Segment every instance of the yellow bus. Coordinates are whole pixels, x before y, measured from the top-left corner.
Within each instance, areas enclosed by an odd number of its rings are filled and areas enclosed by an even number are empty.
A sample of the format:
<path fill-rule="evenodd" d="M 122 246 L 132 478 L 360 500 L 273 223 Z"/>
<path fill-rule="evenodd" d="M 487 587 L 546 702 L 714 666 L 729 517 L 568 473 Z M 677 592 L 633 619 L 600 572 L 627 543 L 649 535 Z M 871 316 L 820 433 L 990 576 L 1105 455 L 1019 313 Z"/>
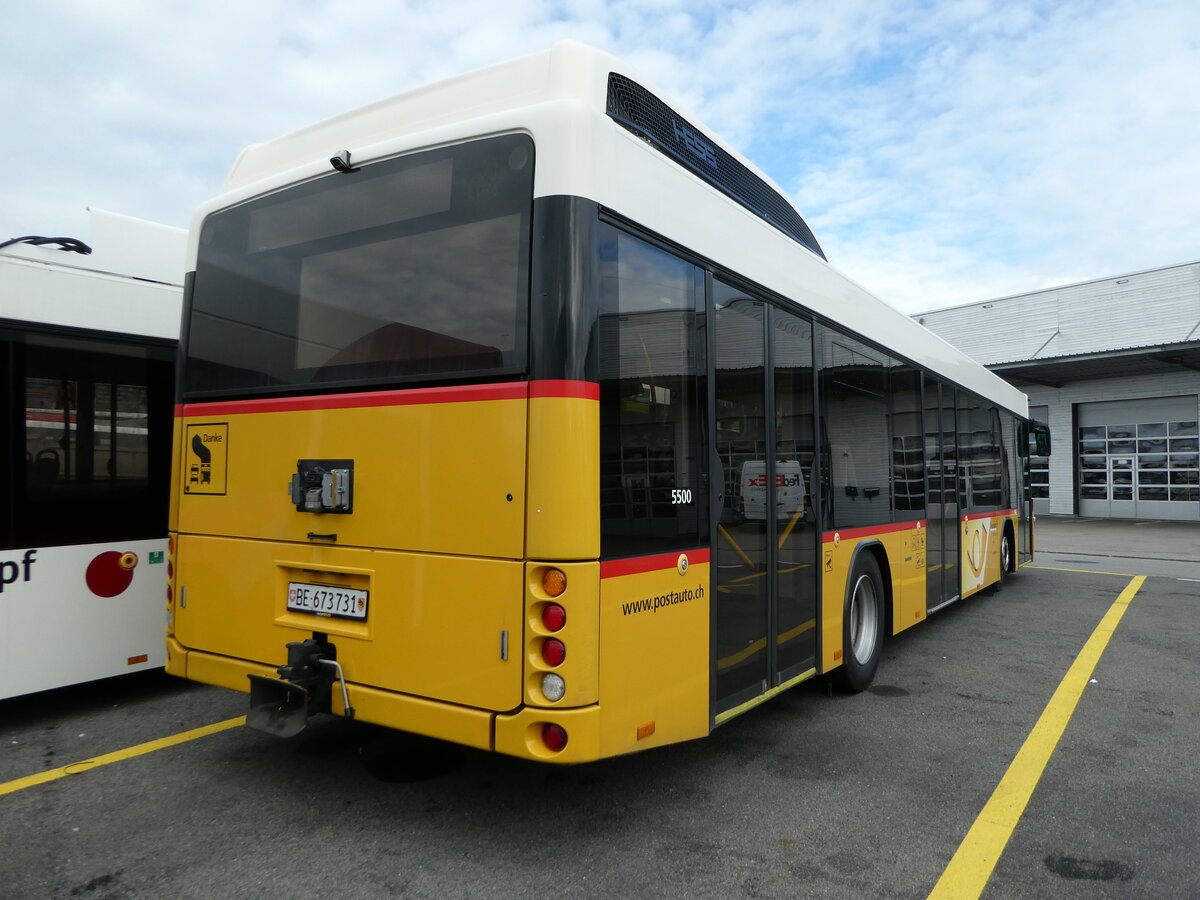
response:
<path fill-rule="evenodd" d="M 833 270 L 800 214 L 761 172 L 619 60 L 567 41 L 548 51 L 410 92 L 243 151 L 219 196 L 196 213 L 192 227 L 176 417 L 167 670 L 182 677 L 250 692 L 249 725 L 282 736 L 299 733 L 314 714 L 344 716 L 513 755 L 554 762 L 588 761 L 695 738 L 789 687 L 826 672 L 854 692 L 872 683 L 884 638 L 1011 574 L 1032 550 L 1031 511 L 1023 477 L 1029 434 L 1026 397 Z M 762 468 L 760 513 L 739 512 L 746 463 Z"/>

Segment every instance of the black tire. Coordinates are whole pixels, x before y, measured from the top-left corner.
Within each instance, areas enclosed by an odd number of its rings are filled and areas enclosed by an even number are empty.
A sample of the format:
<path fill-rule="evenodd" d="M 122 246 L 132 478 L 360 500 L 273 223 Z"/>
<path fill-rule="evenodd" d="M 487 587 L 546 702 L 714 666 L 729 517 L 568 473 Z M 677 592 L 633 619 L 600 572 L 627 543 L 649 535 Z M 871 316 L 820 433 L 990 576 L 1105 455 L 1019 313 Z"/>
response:
<path fill-rule="evenodd" d="M 873 682 L 881 655 L 886 618 L 884 612 L 885 591 L 879 565 L 872 552 L 862 551 L 856 558 L 847 585 L 843 613 L 843 665 L 834 673 L 838 686 L 846 692 L 856 693 L 866 690 Z"/>
<path fill-rule="evenodd" d="M 1011 533 L 1007 527 L 1002 530 L 1002 535 L 1000 549 L 1000 573 L 997 585 L 998 590 L 1002 588 L 1010 572 L 1014 570 L 1013 562 L 1014 560 Z"/>

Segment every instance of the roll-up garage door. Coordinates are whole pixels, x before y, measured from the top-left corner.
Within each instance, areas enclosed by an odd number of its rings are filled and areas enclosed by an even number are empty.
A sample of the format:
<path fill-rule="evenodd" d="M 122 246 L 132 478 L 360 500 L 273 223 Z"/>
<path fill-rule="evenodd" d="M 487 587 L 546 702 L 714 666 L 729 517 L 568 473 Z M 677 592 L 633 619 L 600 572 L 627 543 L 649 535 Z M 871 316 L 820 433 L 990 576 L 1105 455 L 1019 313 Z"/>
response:
<path fill-rule="evenodd" d="M 1077 434 L 1077 487 L 1079 515 L 1087 516 L 1191 520 L 1200 520 L 1200 440 L 1197 395 L 1077 404 L 1076 410 Z"/>

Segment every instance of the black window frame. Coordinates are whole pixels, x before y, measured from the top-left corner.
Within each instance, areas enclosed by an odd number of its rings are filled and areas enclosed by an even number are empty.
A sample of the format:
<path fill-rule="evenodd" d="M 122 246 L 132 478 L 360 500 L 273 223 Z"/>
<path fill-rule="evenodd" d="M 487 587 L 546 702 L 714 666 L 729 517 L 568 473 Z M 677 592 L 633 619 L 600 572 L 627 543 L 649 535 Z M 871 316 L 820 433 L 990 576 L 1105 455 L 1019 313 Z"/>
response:
<path fill-rule="evenodd" d="M 703 320 L 706 291 L 704 266 L 693 258 L 618 219 L 600 213 L 594 245 L 597 301 L 598 378 L 600 391 L 600 436 L 601 558 L 605 560 L 640 556 L 683 548 L 709 545 L 707 492 L 700 474 L 705 468 L 703 454 L 706 417 L 703 406 L 707 354 L 703 342 Z M 655 456 L 649 443 L 645 448 L 645 498 L 640 501 L 629 493 L 639 487 L 629 481 L 639 476 L 627 470 L 627 464 L 637 464 L 633 456 L 626 460 L 624 438 L 618 437 L 621 452 L 614 457 L 611 446 L 614 427 L 620 429 L 625 425 L 620 420 L 622 396 L 613 392 L 626 379 L 605 377 L 605 359 L 613 366 L 610 329 L 600 325 L 604 318 L 621 313 L 607 308 L 603 279 L 602 247 L 609 242 L 609 234 L 614 244 L 624 236 L 651 251 L 665 255 L 691 270 L 691 309 L 686 311 L 689 348 L 685 394 L 690 391 L 690 421 L 685 424 L 692 446 L 683 450 L 690 463 L 687 482 L 674 478 L 674 488 L 664 486 L 666 459 Z M 664 490 L 688 490 L 686 502 L 670 504 Z M 657 519 L 662 526 L 669 521 L 693 526 L 672 530 L 654 525 Z M 687 508 L 673 515 L 662 515 L 671 504 Z M 617 515 L 618 503 L 624 506 L 627 515 Z"/>
<path fill-rule="evenodd" d="M 168 522 L 176 344 L 174 340 L 0 319 L 0 359 L 4 388 L 0 403 L 5 435 L 0 454 L 0 463 L 10 475 L 0 489 L 3 515 L 0 519 L 0 549 L 73 545 L 166 537 Z M 32 460 L 26 460 L 26 379 L 45 376 L 47 364 L 57 364 L 65 379 L 98 384 L 137 385 L 146 387 L 147 463 L 145 479 L 120 480 L 112 473 L 91 471 L 84 480 L 58 496 L 35 489 Z M 83 444 L 94 452 L 91 442 L 99 428 L 93 426 L 91 434 L 82 434 Z M 76 453 L 81 436 L 76 434 Z"/>
<path fill-rule="evenodd" d="M 890 515 L 879 519 L 878 526 L 928 519 L 928 504 L 933 497 L 927 483 L 920 493 L 925 508 L 899 508 L 895 502 L 897 480 L 903 476 L 894 449 L 895 427 L 894 376 L 897 372 L 910 373 L 917 380 L 920 409 L 906 412 L 925 416 L 926 379 L 931 379 L 956 396 L 970 396 L 984 405 L 991 419 L 994 441 L 1004 441 L 1003 428 L 997 428 L 997 417 L 1011 417 L 1016 427 L 1029 420 L 930 368 L 895 352 L 831 319 L 740 274 L 646 229 L 614 210 L 600 206 L 598 221 L 614 226 L 641 240 L 696 266 L 707 275 L 707 290 L 713 290 L 713 281 L 718 279 L 733 287 L 753 294 L 768 305 L 804 317 L 812 324 L 814 339 L 814 414 L 820 424 L 809 489 L 817 519 L 825 530 L 833 529 L 828 441 L 824 421 L 827 411 L 822 389 L 825 367 L 820 336 L 822 328 L 854 340 L 883 359 L 884 401 L 887 425 L 885 433 L 888 461 L 887 505 Z M 998 443 L 994 450 L 1000 465 L 1001 506 L 994 511 L 1001 512 L 1017 501 L 1009 489 L 1019 462 Z M 944 487 L 957 505 L 961 505 L 961 477 L 959 436 L 956 430 L 939 434 L 941 440 L 953 436 L 952 456 L 945 461 L 959 477 L 954 477 L 947 471 Z M 707 395 L 712 363 L 709 359 L 699 375 L 700 394 Z M 708 328 L 708 323 L 701 321 L 701 329 Z"/>
<path fill-rule="evenodd" d="M 531 350 L 531 304 L 535 147 L 531 135 L 517 131 L 394 156 L 367 164 L 349 174 L 334 172 L 260 196 L 212 213 L 203 223 L 196 271 L 189 273 L 185 284 L 179 398 L 188 401 L 319 394 L 505 380 L 525 376 L 529 373 Z M 414 215 L 306 242 L 322 248 L 321 254 L 476 225 L 512 215 L 520 215 L 514 300 L 514 343 L 512 349 L 497 349 L 503 360 L 497 365 L 465 365 L 460 368 L 410 373 L 388 370 L 395 357 L 359 363 L 367 372 L 317 380 L 295 380 L 267 383 L 270 374 L 247 367 L 241 384 L 223 384 L 199 374 L 206 364 L 196 356 L 198 301 L 209 284 L 222 276 L 205 260 L 205 230 L 225 216 L 243 216 L 240 228 L 249 229 L 248 217 L 261 205 L 288 201 L 347 184 L 364 184 L 362 180 L 344 183 L 341 179 L 385 178 L 412 168 L 474 153 L 482 156 L 488 145 L 496 145 L 496 157 L 522 149 L 528 160 L 517 169 L 522 188 L 507 207 L 493 209 L 493 216 L 474 216 L 490 193 L 498 191 L 468 162 L 458 166 L 450 184 L 451 206 L 427 215 Z M 290 274 L 291 286 L 280 294 L 287 298 L 280 308 L 289 334 L 280 329 L 281 346 L 292 346 L 293 362 L 278 368 L 295 374 L 299 369 L 294 360 L 300 302 L 298 285 L 301 267 L 297 261 Z M 281 247 L 295 255 L 303 244 L 297 243 Z M 248 255 L 233 258 L 244 262 Z M 248 230 L 239 235 L 248 239 Z"/>

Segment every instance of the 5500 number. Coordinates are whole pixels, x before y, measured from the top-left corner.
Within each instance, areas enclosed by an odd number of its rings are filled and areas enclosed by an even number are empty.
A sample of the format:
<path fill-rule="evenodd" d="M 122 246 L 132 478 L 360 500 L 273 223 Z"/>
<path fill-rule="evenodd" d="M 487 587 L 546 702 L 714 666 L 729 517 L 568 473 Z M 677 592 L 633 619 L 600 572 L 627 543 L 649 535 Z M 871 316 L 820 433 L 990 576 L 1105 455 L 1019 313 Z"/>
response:
<path fill-rule="evenodd" d="M 671 501 L 673 505 L 691 504 L 693 500 L 693 493 L 691 489 L 672 489 L 671 494 Z"/>

